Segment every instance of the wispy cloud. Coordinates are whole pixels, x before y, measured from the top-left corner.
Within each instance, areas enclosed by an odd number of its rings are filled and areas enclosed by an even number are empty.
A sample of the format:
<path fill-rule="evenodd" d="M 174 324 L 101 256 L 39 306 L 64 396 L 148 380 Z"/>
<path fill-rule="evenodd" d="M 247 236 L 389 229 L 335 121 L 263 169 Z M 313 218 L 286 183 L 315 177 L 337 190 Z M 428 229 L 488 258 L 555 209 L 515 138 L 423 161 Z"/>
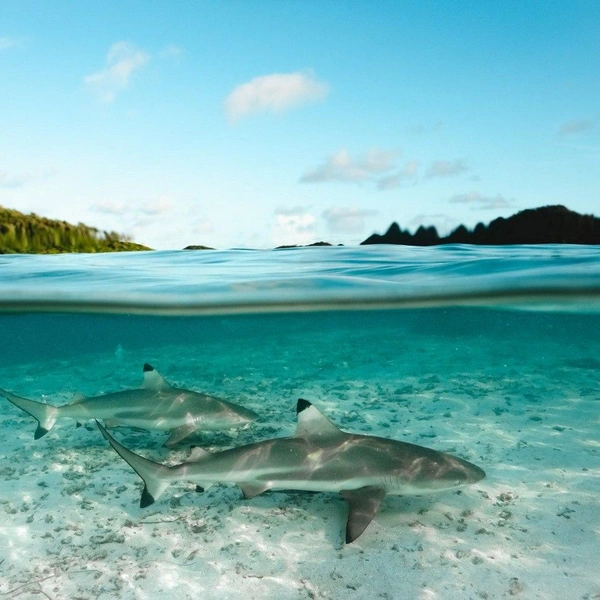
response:
<path fill-rule="evenodd" d="M 14 189 L 22 187 L 31 179 L 26 175 L 19 175 L 9 174 L 5 172 L 0 172 L 0 189 Z"/>
<path fill-rule="evenodd" d="M 4 171 L 0 171 L 0 189 L 14 189 L 21 188 L 29 184 L 41 181 L 45 181 L 54 175 L 55 171 L 51 169 L 46 169 L 44 170 L 35 170 L 19 173 L 8 173 Z"/>
<path fill-rule="evenodd" d="M 135 202 L 127 204 L 121 201 L 116 202 L 107 200 L 98 202 L 92 205 L 91 209 L 96 212 L 107 215 L 118 216 L 133 216 L 152 217 L 165 215 L 173 211 L 173 204 L 170 198 L 165 195 L 142 202 Z"/>
<path fill-rule="evenodd" d="M 322 215 L 327 224 L 328 229 L 332 232 L 345 233 L 361 233 L 365 230 L 366 222 L 366 218 L 377 215 L 379 211 L 366 209 L 361 209 L 353 207 L 348 208 L 340 207 L 335 207 L 325 210 Z"/>
<path fill-rule="evenodd" d="M 15 38 L 6 36 L 0 36 L 0 51 L 9 49 L 20 45 L 20 41 Z"/>
<path fill-rule="evenodd" d="M 149 61 L 149 55 L 130 42 L 121 41 L 112 45 L 107 54 L 105 68 L 97 72 L 84 77 L 84 82 L 97 96 L 101 102 L 110 103 L 114 101 L 117 95 L 127 87 L 133 74 L 144 66 Z"/>
<path fill-rule="evenodd" d="M 163 59 L 172 59 L 177 60 L 182 58 L 184 53 L 181 47 L 174 45 L 168 45 L 159 52 L 159 57 Z"/>
<path fill-rule="evenodd" d="M 164 195 L 145 203 L 140 206 L 139 210 L 143 215 L 150 216 L 155 216 L 164 215 L 170 213 L 173 209 L 172 200 L 167 196 Z"/>
<path fill-rule="evenodd" d="M 417 124 L 406 128 L 406 132 L 410 134 L 419 135 L 424 135 L 432 133 L 439 131 L 443 129 L 444 125 L 442 121 L 436 121 L 438 122 L 427 124 Z"/>
<path fill-rule="evenodd" d="M 272 231 L 273 242 L 277 246 L 283 245 L 306 244 L 313 242 L 316 229 L 316 217 L 303 207 L 286 208 L 282 207 L 277 209 L 274 214 L 274 225 Z"/>
<path fill-rule="evenodd" d="M 395 151 L 388 151 L 376 148 L 370 150 L 365 154 L 353 158 L 346 149 L 342 148 L 334 154 L 327 157 L 323 163 L 303 174 L 299 181 L 303 183 L 317 183 L 333 181 L 349 182 L 358 184 L 370 181 L 376 181 L 383 174 L 389 174 L 394 168 L 399 153 Z"/>
<path fill-rule="evenodd" d="M 415 159 L 407 162 L 404 166 L 393 172 L 380 178 L 377 182 L 377 188 L 381 190 L 396 188 L 405 184 L 416 183 L 418 177 L 417 173 L 419 164 Z"/>
<path fill-rule="evenodd" d="M 564 137 L 579 135 L 588 133 L 595 128 L 596 124 L 592 119 L 580 119 L 578 120 L 570 120 L 561 124 L 558 132 L 560 136 L 566 136 Z"/>
<path fill-rule="evenodd" d="M 477 209 L 481 209 L 485 210 L 509 208 L 514 206 L 513 202 L 501 195 L 491 196 L 487 196 L 475 191 L 454 195 L 449 200 L 450 203 L 461 204 L 468 204 Z"/>
<path fill-rule="evenodd" d="M 318 80 L 311 70 L 288 73 L 279 73 L 256 77 L 249 81 L 235 87 L 225 100 L 225 112 L 231 122 L 236 122 L 245 117 L 258 113 L 265 112 L 280 113 L 305 103 L 314 102 L 324 99 L 329 91 L 329 84 Z"/>
<path fill-rule="evenodd" d="M 432 163 L 428 169 L 425 176 L 428 178 L 441 177 L 450 177 L 462 174 L 463 173 L 468 170 L 466 162 L 462 159 L 456 159 L 454 160 L 437 160 Z"/>

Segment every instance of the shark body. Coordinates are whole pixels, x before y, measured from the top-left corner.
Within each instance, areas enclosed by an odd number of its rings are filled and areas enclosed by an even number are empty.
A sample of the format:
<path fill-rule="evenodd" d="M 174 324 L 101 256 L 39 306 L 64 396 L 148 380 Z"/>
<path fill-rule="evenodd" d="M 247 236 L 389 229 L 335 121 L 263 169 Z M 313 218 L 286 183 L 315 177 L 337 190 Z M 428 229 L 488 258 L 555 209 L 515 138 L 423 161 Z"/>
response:
<path fill-rule="evenodd" d="M 143 370 L 143 382 L 140 388 L 105 394 L 93 397 L 78 395 L 68 404 L 61 406 L 54 406 L 20 397 L 10 392 L 0 389 L 0 395 L 38 420 L 38 427 L 34 435 L 35 439 L 39 439 L 50 430 L 58 418 L 67 417 L 74 419 L 79 423 L 92 419 L 103 420 L 107 427 L 126 426 L 152 430 L 170 431 L 170 435 L 165 444 L 170 447 L 196 431 L 219 430 L 242 426 L 256 419 L 257 415 L 252 411 L 218 398 L 202 393 L 171 386 L 151 365 L 145 364 Z"/>
<path fill-rule="evenodd" d="M 245 498 L 251 498 L 267 490 L 301 490 L 319 492 L 339 492 L 350 506 L 346 530 L 346 543 L 352 542 L 363 532 L 376 513 L 386 494 L 417 495 L 451 489 L 477 482 L 486 476 L 482 469 L 462 459 L 424 447 L 384 438 L 343 432 L 309 402 L 301 399 L 297 406 L 298 423 L 295 436 L 263 441 L 215 453 L 209 453 L 199 448 L 193 450 L 188 462 L 170 467 L 146 459 L 132 452 L 120 444 L 98 423 L 102 433 L 116 451 L 137 473 L 145 483 L 140 504 L 142 508 L 151 505 L 172 482 L 189 481 L 196 483 L 199 492 L 218 482 L 226 482 L 239 485 Z"/>

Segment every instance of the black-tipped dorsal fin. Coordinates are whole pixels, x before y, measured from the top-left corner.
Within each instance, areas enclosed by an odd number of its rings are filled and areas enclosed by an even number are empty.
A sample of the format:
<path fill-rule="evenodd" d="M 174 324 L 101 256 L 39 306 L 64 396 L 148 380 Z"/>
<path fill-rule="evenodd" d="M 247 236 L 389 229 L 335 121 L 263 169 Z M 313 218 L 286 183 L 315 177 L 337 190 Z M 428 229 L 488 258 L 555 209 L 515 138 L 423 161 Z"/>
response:
<path fill-rule="evenodd" d="M 171 387 L 170 385 L 159 372 L 155 370 L 152 366 L 145 362 L 143 369 L 143 382 L 141 387 L 144 389 L 159 390 L 167 389 Z"/>
<path fill-rule="evenodd" d="M 347 435 L 329 420 L 326 416 L 307 400 L 299 399 L 297 405 L 297 427 L 295 437 L 303 438 L 320 437 L 330 437 Z"/>

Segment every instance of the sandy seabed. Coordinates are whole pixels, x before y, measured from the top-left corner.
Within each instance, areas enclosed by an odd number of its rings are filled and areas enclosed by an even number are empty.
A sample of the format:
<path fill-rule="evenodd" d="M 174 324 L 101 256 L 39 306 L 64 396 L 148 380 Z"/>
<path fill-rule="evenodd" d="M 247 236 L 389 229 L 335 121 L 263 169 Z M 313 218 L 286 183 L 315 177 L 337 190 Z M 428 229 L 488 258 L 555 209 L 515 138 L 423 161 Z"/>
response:
<path fill-rule="evenodd" d="M 71 420 L 62 420 L 42 439 L 34 441 L 35 420 L 0 398 L 0 598 L 105 599 L 271 598 L 276 599 L 330 598 L 569 598 L 600 599 L 600 388 L 600 336 L 555 339 L 522 330 L 503 335 L 431 330 L 415 335 L 415 330 L 389 331 L 357 327 L 326 331 L 272 332 L 257 339 L 203 341 L 196 346 L 171 344 L 84 354 L 76 358 L 35 361 L 0 368 L 0 386 L 27 397 L 62 405 L 77 391 L 92 395 L 140 385 L 142 363 L 150 362 L 173 384 L 217 395 L 251 408 L 262 415 L 257 423 L 243 430 L 197 435 L 188 441 L 215 450 L 294 433 L 296 398 L 308 398 L 344 430 L 403 440 L 456 454 L 486 469 L 487 478 L 459 491 L 412 498 L 388 497 L 363 535 L 350 546 L 343 543 L 347 506 L 337 494 L 272 492 L 244 501 L 238 488 L 218 485 L 199 495 L 192 484 L 174 485 L 150 508 L 139 509 L 142 481 L 111 449 L 91 422 L 77 429 Z M 121 428 L 113 433 L 124 445 L 153 459 L 172 464 L 184 461 L 190 450 L 186 443 L 171 451 L 161 447 L 166 435 Z"/>

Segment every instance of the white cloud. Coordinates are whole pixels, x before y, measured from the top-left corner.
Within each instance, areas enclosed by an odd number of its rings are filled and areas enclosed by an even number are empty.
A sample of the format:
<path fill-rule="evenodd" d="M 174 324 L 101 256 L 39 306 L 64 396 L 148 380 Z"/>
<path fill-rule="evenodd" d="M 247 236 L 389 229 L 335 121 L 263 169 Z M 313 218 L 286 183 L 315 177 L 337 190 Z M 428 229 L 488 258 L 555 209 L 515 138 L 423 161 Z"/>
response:
<path fill-rule="evenodd" d="M 276 210 L 274 214 L 275 220 L 272 232 L 272 238 L 275 246 L 288 245 L 304 245 L 314 242 L 314 238 L 316 229 L 316 217 L 300 206 L 292 208 L 280 208 Z"/>
<path fill-rule="evenodd" d="M 300 179 L 301 183 L 316 183 L 334 181 L 361 183 L 371 181 L 377 182 L 380 175 L 388 173 L 395 168 L 395 163 L 399 153 L 395 151 L 388 151 L 376 148 L 370 150 L 364 155 L 353 158 L 346 149 L 343 148 L 329 157 L 320 165 L 302 175 Z"/>
<path fill-rule="evenodd" d="M 52 177 L 55 173 L 53 169 L 48 169 L 44 170 L 36 170 L 14 174 L 10 174 L 0 170 L 0 189 L 14 189 L 21 188 L 29 184 L 41 181 L 44 181 Z"/>
<path fill-rule="evenodd" d="M 329 89 L 328 83 L 318 81 L 312 71 L 301 71 L 289 73 L 279 73 L 257 77 L 234 88 L 225 101 L 225 110 L 230 121 L 235 122 L 240 119 L 256 113 L 265 112 L 272 112 L 279 113 L 302 104 L 322 100 L 327 96 Z"/>
<path fill-rule="evenodd" d="M 206 243 L 206 235 L 214 232 L 213 222 L 197 206 L 166 194 L 141 201 L 106 200 L 94 203 L 91 209 L 96 216 L 92 220 L 100 229 L 122 231 L 130 235 L 140 243 L 163 249 L 181 248 L 187 245 Z"/>
<path fill-rule="evenodd" d="M 154 216 L 163 215 L 168 213 L 172 211 L 172 203 L 169 197 L 163 195 L 156 199 L 148 202 L 143 203 L 139 208 L 139 212 L 147 216 Z"/>
<path fill-rule="evenodd" d="M 466 193 L 454 195 L 449 199 L 449 203 L 469 204 L 478 209 L 490 210 L 491 209 L 500 209 L 513 207 L 514 204 L 501 195 L 491 196 L 486 196 L 476 191 L 472 191 Z"/>
<path fill-rule="evenodd" d="M 418 161 L 412 160 L 408 162 L 401 168 L 394 172 L 380 178 L 377 182 L 377 189 L 384 190 L 395 188 L 407 183 L 411 182 L 415 183 L 417 180 L 417 172 L 419 164 Z"/>
<path fill-rule="evenodd" d="M 167 59 L 180 59 L 183 55 L 183 50 L 179 46 L 173 45 L 169 45 L 162 49 L 159 53 L 160 58 Z"/>
<path fill-rule="evenodd" d="M 352 207 L 351 208 L 336 207 L 325 210 L 322 215 L 327 224 L 328 229 L 332 232 L 343 233 L 362 233 L 365 228 L 365 221 L 367 217 L 374 216 L 378 214 L 377 210 L 360 209 Z"/>
<path fill-rule="evenodd" d="M 429 124 L 419 124 L 412 126 L 407 127 L 406 130 L 407 133 L 417 135 L 424 135 L 437 132 L 441 130 L 444 126 L 443 121 L 439 121 Z"/>
<path fill-rule="evenodd" d="M 113 102 L 118 93 L 127 87 L 134 72 L 142 68 L 149 61 L 149 55 L 130 42 L 121 41 L 114 44 L 110 48 L 106 57 L 106 67 L 100 71 L 84 77 L 84 83 L 96 94 L 100 101 L 107 103 Z"/>
<path fill-rule="evenodd" d="M 0 37 L 0 51 L 9 49 L 15 47 L 19 45 L 19 41 L 16 39 L 11 37 L 5 36 L 4 37 Z"/>
<path fill-rule="evenodd" d="M 0 189 L 14 189 L 22 187 L 27 184 L 29 180 L 26 175 L 10 175 L 5 172 L 0 172 Z"/>
<path fill-rule="evenodd" d="M 127 216 L 141 218 L 153 217 L 167 214 L 173 211 L 173 205 L 170 198 L 166 195 L 162 195 L 157 198 L 142 202 L 136 202 L 128 204 L 121 201 L 116 202 L 112 201 L 100 201 L 91 206 L 91 210 L 103 214 L 117 216 Z"/>
<path fill-rule="evenodd" d="M 593 120 L 587 119 L 581 119 L 577 120 L 570 120 L 563 123 L 561 125 L 559 128 L 559 136 L 570 136 L 584 134 L 589 132 L 594 129 L 596 124 Z"/>
<path fill-rule="evenodd" d="M 449 177 L 458 175 L 466 171 L 468 168 L 465 161 L 461 159 L 451 160 L 452 161 L 444 160 L 438 160 L 433 162 L 428 169 L 426 175 L 427 178 L 440 177 Z"/>
<path fill-rule="evenodd" d="M 90 210 L 103 214 L 107 215 L 122 216 L 127 213 L 131 211 L 131 207 L 126 206 L 123 202 L 100 201 L 90 206 Z"/>

